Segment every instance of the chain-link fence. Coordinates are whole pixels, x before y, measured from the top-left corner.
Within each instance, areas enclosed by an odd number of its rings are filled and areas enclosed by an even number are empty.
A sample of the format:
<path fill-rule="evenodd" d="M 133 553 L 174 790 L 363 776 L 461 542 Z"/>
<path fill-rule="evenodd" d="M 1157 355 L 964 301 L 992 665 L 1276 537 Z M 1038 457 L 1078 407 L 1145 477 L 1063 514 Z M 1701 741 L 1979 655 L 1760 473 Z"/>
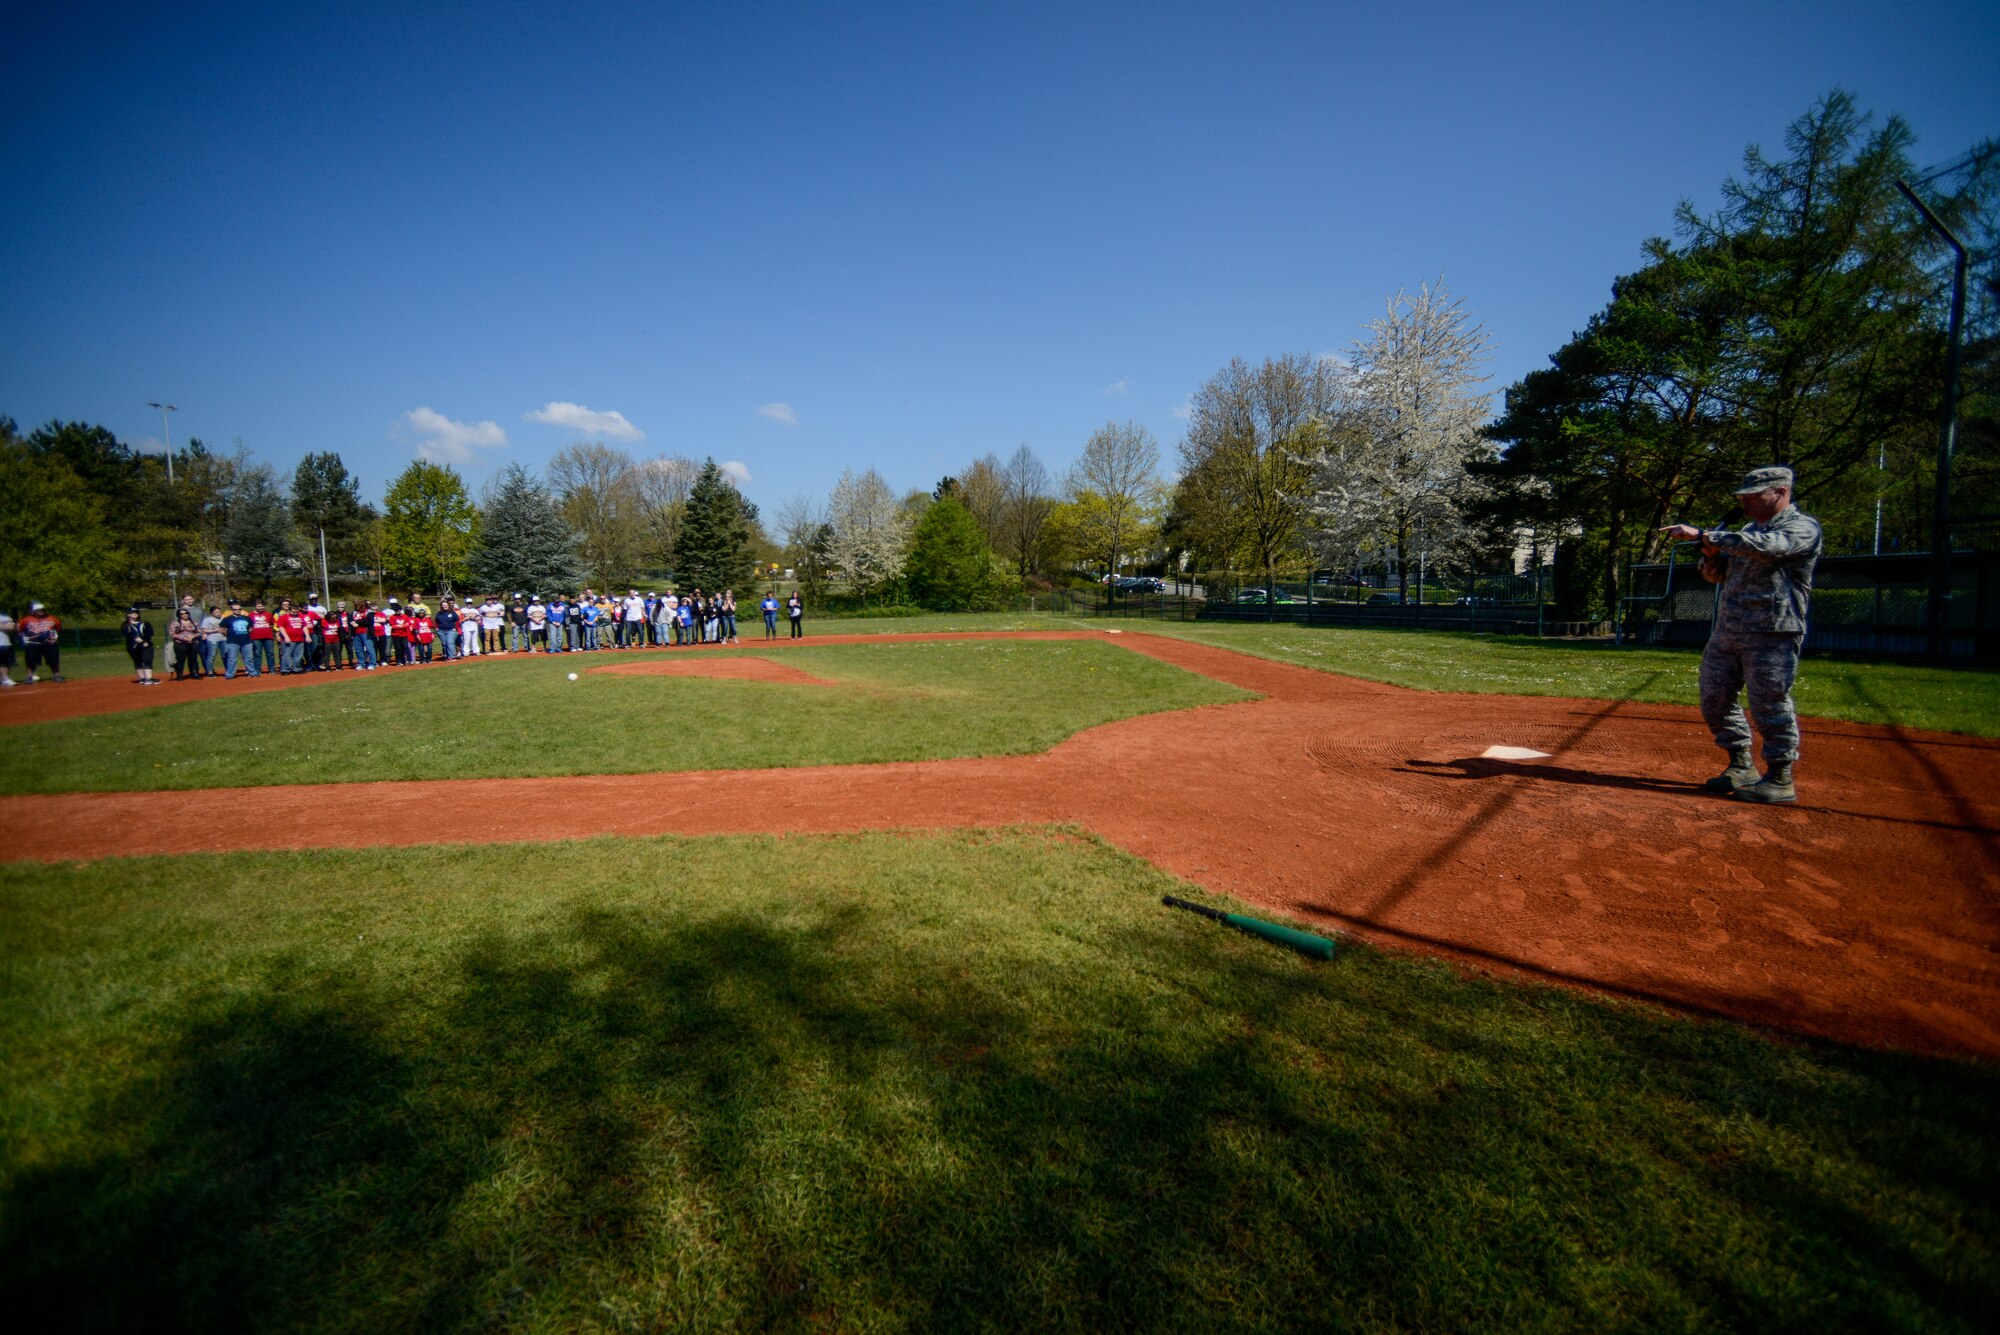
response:
<path fill-rule="evenodd" d="M 1928 611 L 1932 562 L 1927 553 L 1823 557 L 1816 568 L 1806 647 L 1812 649 L 1916 656 L 1929 652 Z M 1706 643 L 1716 611 L 1716 587 L 1705 582 L 1698 570 L 1699 551 L 1690 543 L 1677 546 L 1670 561 L 1632 566 L 1630 592 L 1622 601 L 1617 635 L 1626 643 L 1697 646 Z M 1992 662 L 2000 652 L 2000 553 L 1964 551 L 1953 554 L 1943 650 L 1950 658 Z"/>
<path fill-rule="evenodd" d="M 1095 616 L 1241 622 L 1277 622 L 1556 636 L 1609 636 L 1610 623 L 1557 620 L 1549 572 L 1521 574 L 1513 572 L 1413 576 L 1406 589 L 1383 577 L 1323 573 L 1312 579 L 1280 579 L 1267 583 L 1258 575 L 1237 571 L 1193 573 L 1153 580 L 1133 580 L 1072 591 L 1057 610 Z"/>

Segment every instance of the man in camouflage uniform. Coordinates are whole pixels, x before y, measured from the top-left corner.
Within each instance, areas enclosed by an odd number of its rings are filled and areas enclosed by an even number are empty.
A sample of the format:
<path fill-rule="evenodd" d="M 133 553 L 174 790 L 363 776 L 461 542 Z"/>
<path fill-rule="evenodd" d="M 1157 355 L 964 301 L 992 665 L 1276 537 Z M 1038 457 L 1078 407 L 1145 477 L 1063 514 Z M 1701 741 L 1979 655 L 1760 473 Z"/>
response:
<path fill-rule="evenodd" d="M 1812 575 L 1823 545 L 1820 524 L 1791 505 L 1793 474 L 1787 467 L 1767 466 L 1748 472 L 1735 495 L 1752 522 L 1739 531 L 1674 525 L 1662 530 L 1675 540 L 1701 543 L 1701 572 L 1708 581 L 1722 585 L 1718 615 L 1700 666 L 1700 708 L 1717 744 L 1729 754 L 1728 768 L 1704 784 L 1708 790 L 1759 803 L 1790 803 L 1796 798 L 1792 769 L 1797 758 L 1799 733 L 1790 694 L 1807 625 Z M 1762 738 L 1767 772 L 1760 778 L 1752 760 L 1751 732 L 1737 698 L 1747 687 L 1750 716 Z"/>

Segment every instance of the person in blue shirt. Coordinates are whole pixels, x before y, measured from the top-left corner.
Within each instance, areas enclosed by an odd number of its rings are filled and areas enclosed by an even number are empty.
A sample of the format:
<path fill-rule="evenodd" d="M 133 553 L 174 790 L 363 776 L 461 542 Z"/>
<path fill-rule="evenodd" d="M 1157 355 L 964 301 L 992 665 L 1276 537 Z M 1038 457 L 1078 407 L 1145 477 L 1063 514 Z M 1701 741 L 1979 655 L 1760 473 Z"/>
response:
<path fill-rule="evenodd" d="M 579 616 L 581 621 L 582 649 L 594 651 L 597 647 L 599 608 L 587 597 L 579 603 Z"/>
<path fill-rule="evenodd" d="M 240 664 L 253 679 L 260 674 L 252 656 L 252 618 L 242 610 L 240 601 L 231 599 L 227 613 L 220 619 L 224 636 L 222 648 L 225 679 L 233 679 Z"/>
<path fill-rule="evenodd" d="M 681 639 L 682 644 L 692 643 L 693 639 L 694 611 L 694 598 L 683 598 L 678 611 Z"/>
<path fill-rule="evenodd" d="M 767 592 L 761 603 L 766 640 L 777 640 L 777 617 L 779 605 L 774 592 Z"/>
<path fill-rule="evenodd" d="M 559 594 L 552 596 L 547 605 L 547 624 L 549 653 L 562 653 L 567 651 L 566 638 L 566 624 L 568 616 L 568 605 L 563 596 Z"/>

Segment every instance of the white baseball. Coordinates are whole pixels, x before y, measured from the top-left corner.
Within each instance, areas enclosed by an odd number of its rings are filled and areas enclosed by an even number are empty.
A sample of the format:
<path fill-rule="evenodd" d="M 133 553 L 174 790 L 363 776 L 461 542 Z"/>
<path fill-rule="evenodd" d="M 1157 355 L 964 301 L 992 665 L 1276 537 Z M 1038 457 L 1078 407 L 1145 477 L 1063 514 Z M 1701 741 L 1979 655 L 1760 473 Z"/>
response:
<path fill-rule="evenodd" d="M 568 673 L 568 680 L 573 682 L 578 680 L 578 674 L 574 672 Z"/>

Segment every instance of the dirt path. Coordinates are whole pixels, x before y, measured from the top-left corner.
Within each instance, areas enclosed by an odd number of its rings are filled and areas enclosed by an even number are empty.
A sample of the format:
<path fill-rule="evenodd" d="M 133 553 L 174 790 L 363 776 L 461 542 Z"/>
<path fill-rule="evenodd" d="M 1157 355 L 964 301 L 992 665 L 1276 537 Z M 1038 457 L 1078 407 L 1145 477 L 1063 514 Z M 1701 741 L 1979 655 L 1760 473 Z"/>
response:
<path fill-rule="evenodd" d="M 1767 810 L 1702 794 L 1695 784 L 1717 761 L 1693 710 L 1653 704 L 1430 693 L 1368 683 L 1136 632 L 1115 643 L 1266 695 L 1260 701 L 1148 716 L 1088 730 L 1042 756 L 787 770 L 24 797 L 0 800 L 8 854 L 51 859 L 212 850 L 423 843 L 481 832 L 493 841 L 586 834 L 800 833 L 1072 821 L 1194 882 L 1385 944 L 1782 1029 L 1875 1045 L 2000 1056 L 2000 741 L 1808 721 L 1800 805 Z M 1481 759 L 1496 744 L 1549 752 L 1546 760 Z"/>

